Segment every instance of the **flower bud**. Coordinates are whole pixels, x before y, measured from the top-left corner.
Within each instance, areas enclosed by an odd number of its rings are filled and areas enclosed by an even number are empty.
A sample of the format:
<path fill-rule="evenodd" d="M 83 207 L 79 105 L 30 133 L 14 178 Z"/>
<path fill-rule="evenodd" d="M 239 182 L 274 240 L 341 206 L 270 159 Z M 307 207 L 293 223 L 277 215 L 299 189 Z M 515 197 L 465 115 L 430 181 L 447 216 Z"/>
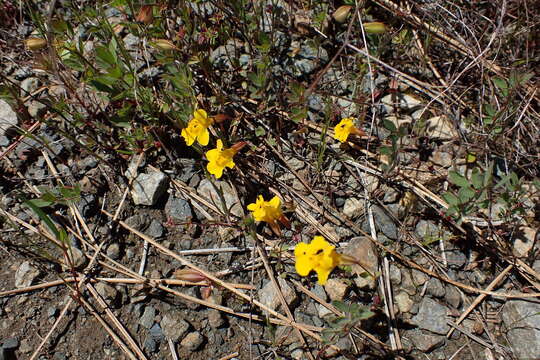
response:
<path fill-rule="evenodd" d="M 334 12 L 332 16 L 335 21 L 339 23 L 344 23 L 347 19 L 352 8 L 352 6 L 348 5 L 342 5 Z"/>
<path fill-rule="evenodd" d="M 155 39 L 151 44 L 156 48 L 160 50 L 168 51 L 171 50 L 178 50 L 178 49 L 171 41 L 164 39 Z"/>
<path fill-rule="evenodd" d="M 381 22 L 368 22 L 370 23 L 365 23 L 363 24 L 365 32 L 369 34 L 381 34 L 387 31 L 387 28 L 385 24 Z"/>
<path fill-rule="evenodd" d="M 153 6 L 151 5 L 145 5 L 143 6 L 142 6 L 138 13 L 136 17 L 136 21 L 141 23 L 148 24 L 152 23 L 153 19 L 154 19 L 153 12 Z"/>
<path fill-rule="evenodd" d="M 174 277 L 179 280 L 187 281 L 192 282 L 197 282 L 206 281 L 207 279 L 204 275 L 197 271 L 192 269 L 179 269 L 174 272 Z"/>
<path fill-rule="evenodd" d="M 236 143 L 233 145 L 232 145 L 231 149 L 235 150 L 236 152 L 240 151 L 243 147 L 247 145 L 247 142 L 243 141 Z"/>
<path fill-rule="evenodd" d="M 27 48 L 33 51 L 39 50 L 47 46 L 47 42 L 45 39 L 39 38 L 28 38 L 25 42 Z"/>

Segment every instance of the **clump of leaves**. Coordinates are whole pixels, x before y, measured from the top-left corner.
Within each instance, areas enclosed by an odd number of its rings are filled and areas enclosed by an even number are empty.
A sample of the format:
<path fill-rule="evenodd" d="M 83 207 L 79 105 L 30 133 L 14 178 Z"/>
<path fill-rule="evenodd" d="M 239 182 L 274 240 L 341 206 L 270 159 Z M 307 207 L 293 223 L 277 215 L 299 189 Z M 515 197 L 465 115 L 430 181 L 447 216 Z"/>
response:
<path fill-rule="evenodd" d="M 323 343 L 327 344 L 334 343 L 340 338 L 349 334 L 354 327 L 358 325 L 363 320 L 370 318 L 376 314 L 369 310 L 369 307 L 354 303 L 347 303 L 339 301 L 333 301 L 332 303 L 343 315 L 332 318 L 329 322 L 329 327 L 324 329 L 322 332 Z"/>

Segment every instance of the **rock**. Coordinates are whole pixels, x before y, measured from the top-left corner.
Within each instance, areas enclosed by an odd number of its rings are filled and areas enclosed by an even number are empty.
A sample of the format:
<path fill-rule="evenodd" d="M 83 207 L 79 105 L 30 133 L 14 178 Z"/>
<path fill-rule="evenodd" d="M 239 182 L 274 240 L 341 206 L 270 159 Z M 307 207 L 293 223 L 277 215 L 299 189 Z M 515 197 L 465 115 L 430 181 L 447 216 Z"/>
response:
<path fill-rule="evenodd" d="M 142 43 L 139 37 L 135 36 L 130 31 L 123 39 L 126 49 L 130 51 L 134 51 L 138 50 L 139 45 Z"/>
<path fill-rule="evenodd" d="M 278 308 L 281 304 L 277 291 L 271 281 L 268 281 L 263 288 L 259 291 L 258 295 L 261 303 L 265 304 L 270 308 L 274 310 Z M 281 278 L 277 278 L 280 287 L 286 302 L 289 306 L 297 299 L 296 293 L 292 287 L 285 280 Z"/>
<path fill-rule="evenodd" d="M 431 161 L 435 164 L 445 168 L 452 166 L 454 157 L 450 154 L 447 152 L 441 151 L 436 149 L 431 157 Z"/>
<path fill-rule="evenodd" d="M 421 286 L 425 284 L 429 279 L 429 277 L 424 273 L 418 270 L 414 269 L 412 269 L 411 272 L 413 281 L 416 286 Z"/>
<path fill-rule="evenodd" d="M 398 93 L 396 94 L 389 94 L 383 97 L 381 100 L 385 113 L 389 114 L 394 112 L 394 106 L 398 109 L 409 111 L 411 112 L 422 105 L 422 101 L 408 94 Z"/>
<path fill-rule="evenodd" d="M 402 291 L 396 295 L 394 301 L 398 308 L 401 313 L 407 313 L 411 310 L 414 303 L 414 302 L 411 298 L 407 293 Z"/>
<path fill-rule="evenodd" d="M 428 353 L 439 347 L 444 344 L 445 340 L 445 336 L 441 336 L 426 334 L 419 330 L 412 330 L 407 332 L 404 336 L 409 339 L 417 350 Z"/>
<path fill-rule="evenodd" d="M 298 76 L 303 76 L 311 74 L 318 67 L 327 63 L 329 59 L 327 51 L 323 47 L 315 48 L 310 44 L 301 44 L 296 43 L 291 46 L 291 52 L 296 51 L 299 47 L 300 49 L 297 53 L 293 61 L 292 67 L 287 67 L 286 70 L 293 74 L 291 75 Z"/>
<path fill-rule="evenodd" d="M 457 309 L 460 307 L 461 303 L 461 295 L 459 291 L 453 286 L 448 286 L 446 289 L 445 294 L 445 298 L 446 302 L 454 308 Z"/>
<path fill-rule="evenodd" d="M 155 317 L 156 315 L 156 310 L 154 307 L 150 306 L 146 306 L 144 310 L 143 314 L 139 320 L 139 324 L 148 329 L 149 329 L 153 326 Z"/>
<path fill-rule="evenodd" d="M 343 253 L 356 259 L 362 263 L 362 266 L 356 264 L 352 265 L 352 272 L 358 276 L 354 279 L 356 284 L 359 288 L 366 288 L 375 289 L 376 279 L 366 273 L 366 270 L 374 275 L 378 270 L 378 261 L 377 250 L 374 244 L 366 237 L 355 237 L 350 240 L 348 245 L 344 248 Z"/>
<path fill-rule="evenodd" d="M 147 235 L 153 238 L 159 238 L 164 235 L 165 229 L 161 224 L 160 222 L 154 219 L 153 218 L 149 226 L 144 232 Z"/>
<path fill-rule="evenodd" d="M 34 117 L 40 116 L 44 113 L 47 106 L 41 102 L 34 100 L 29 103 L 27 107 L 28 111 L 28 114 L 32 117 L 36 118 Z"/>
<path fill-rule="evenodd" d="M 385 204 L 390 204 L 395 203 L 399 200 L 400 196 L 400 192 L 390 187 L 384 187 L 384 191 L 383 202 Z"/>
<path fill-rule="evenodd" d="M 397 240 L 398 236 L 397 228 L 395 224 L 392 219 L 388 216 L 382 208 L 376 205 L 372 206 L 373 217 L 376 229 L 380 231 L 387 237 L 393 240 Z M 362 223 L 362 229 L 369 234 L 371 234 L 371 232 L 368 218 L 366 216 Z"/>
<path fill-rule="evenodd" d="M 202 344 L 204 341 L 204 337 L 197 331 L 187 334 L 183 339 L 180 344 L 183 348 L 185 348 L 189 351 L 194 351 L 198 349 Z"/>
<path fill-rule="evenodd" d="M 233 62 L 237 59 L 244 44 L 239 40 L 233 39 L 229 39 L 225 45 L 222 45 L 213 50 L 210 54 L 209 61 L 217 68 L 230 68 L 233 66 Z"/>
<path fill-rule="evenodd" d="M 110 285 L 103 282 L 99 282 L 95 287 L 96 291 L 107 301 L 109 305 L 115 305 L 118 301 L 119 303 L 120 294 L 116 288 Z"/>
<path fill-rule="evenodd" d="M 2 347 L 4 350 L 11 351 L 15 350 L 19 345 L 19 340 L 15 337 L 12 337 L 5 339 L 2 344 Z"/>
<path fill-rule="evenodd" d="M 15 288 L 24 288 L 32 285 L 32 284 L 40 275 L 40 271 L 36 268 L 31 265 L 27 260 L 20 265 L 15 274 Z"/>
<path fill-rule="evenodd" d="M 174 220 L 182 222 L 187 222 L 194 217 L 192 209 L 188 201 L 184 199 L 172 197 L 169 198 L 165 206 L 165 211 L 166 215 Z"/>
<path fill-rule="evenodd" d="M 9 104 L 3 100 L 0 99 L 0 137 L 6 136 L 9 130 L 17 125 L 18 122 L 16 113 L 14 112 Z"/>
<path fill-rule="evenodd" d="M 243 211 L 241 203 L 234 189 L 226 181 L 215 181 L 213 182 L 208 179 L 203 179 L 196 190 L 200 195 L 204 196 L 206 200 L 215 205 L 219 209 L 225 213 L 231 212 L 230 213 L 238 217 L 243 217 Z M 219 194 L 220 189 L 223 195 L 227 209 L 223 209 L 221 198 Z"/>
<path fill-rule="evenodd" d="M 440 229 L 433 222 L 424 220 L 420 220 L 417 224 L 415 230 L 416 234 L 420 237 L 425 240 L 432 240 L 430 239 L 438 238 L 440 233 Z"/>
<path fill-rule="evenodd" d="M 80 269 L 84 267 L 87 263 L 88 260 L 84 254 L 80 249 L 76 248 L 72 245 L 71 247 L 68 252 L 68 253 L 70 257 L 71 261 L 66 268 L 71 268 L 72 265 L 75 269 Z"/>
<path fill-rule="evenodd" d="M 442 283 L 439 279 L 434 278 L 429 280 L 426 289 L 426 293 L 435 297 L 440 298 L 444 297 L 446 293 L 445 289 Z"/>
<path fill-rule="evenodd" d="M 96 202 L 96 197 L 92 194 L 88 194 L 81 196 L 80 200 L 77 202 L 76 206 L 79 211 L 84 218 L 88 217 L 94 214 L 96 208 L 97 200 Z"/>
<path fill-rule="evenodd" d="M 392 263 L 390 266 L 389 273 L 391 282 L 395 285 L 399 285 L 400 284 L 402 279 L 401 270 L 396 265 Z"/>
<path fill-rule="evenodd" d="M 156 323 L 149 329 L 149 333 L 152 338 L 157 341 L 160 342 L 164 340 L 165 340 L 164 334 L 160 325 L 161 324 Z"/>
<path fill-rule="evenodd" d="M 431 118 L 426 121 L 426 135 L 431 138 L 450 139 L 458 138 L 459 134 L 454 126 L 449 119 L 445 116 L 437 116 L 432 118 Z"/>
<path fill-rule="evenodd" d="M 118 260 L 120 257 L 120 251 L 121 251 L 119 243 L 111 243 L 107 248 L 107 253 L 106 251 L 107 256 L 114 260 Z"/>
<path fill-rule="evenodd" d="M 332 301 L 343 301 L 344 298 L 348 290 L 349 286 L 345 280 L 339 279 L 328 279 L 324 287 L 329 297 Z"/>
<path fill-rule="evenodd" d="M 467 262 L 467 258 L 465 254 L 458 249 L 445 249 L 445 254 L 449 268 L 454 270 L 458 270 L 462 268 L 466 263 Z"/>
<path fill-rule="evenodd" d="M 360 216 L 363 215 L 364 211 L 364 201 L 361 200 L 356 198 L 347 198 L 345 201 L 343 208 L 343 212 L 345 216 L 349 217 L 351 219 L 355 219 Z"/>
<path fill-rule="evenodd" d="M 274 32 L 280 27 L 289 23 L 289 18 L 288 14 L 292 13 L 289 5 L 283 0 L 265 0 L 260 2 L 261 9 L 268 9 L 262 13 L 259 19 L 259 29 L 264 32 Z"/>
<path fill-rule="evenodd" d="M 217 310 L 213 309 L 209 309 L 208 312 L 208 322 L 210 326 L 214 329 L 215 329 L 219 328 L 225 324 L 225 320 L 221 312 Z"/>
<path fill-rule="evenodd" d="M 427 330 L 437 334 L 446 334 L 450 327 L 447 323 L 447 308 L 428 297 L 424 297 L 419 308 L 418 314 L 412 318 L 412 323 L 418 326 L 419 328 Z"/>
<path fill-rule="evenodd" d="M 313 293 L 318 297 L 324 301 L 328 301 L 328 297 L 324 289 L 324 287 L 317 283 L 316 283 L 312 290 Z M 315 318 L 321 319 L 323 318 L 327 315 L 332 313 L 329 309 L 322 305 L 318 303 L 316 305 L 315 303 L 316 314 Z"/>
<path fill-rule="evenodd" d="M 278 326 L 276 331 L 275 334 L 275 339 L 277 344 L 280 344 L 280 346 L 288 346 L 298 341 L 299 340 L 294 329 L 294 328 L 287 326 Z"/>
<path fill-rule="evenodd" d="M 128 226 L 140 231 L 146 228 L 148 225 L 149 218 L 148 217 L 141 214 L 137 214 L 130 217 L 125 220 L 125 222 Z"/>
<path fill-rule="evenodd" d="M 324 353 L 324 358 L 332 358 L 340 354 L 341 353 L 348 353 L 351 348 L 352 348 L 352 344 L 350 339 L 348 336 L 344 336 L 339 338 L 335 344 L 335 345 L 339 349 L 337 349 L 333 347 L 327 347 Z"/>
<path fill-rule="evenodd" d="M 536 359 L 540 358 L 540 304 L 528 301 L 517 299 L 509 299 L 504 306 L 502 312 L 502 318 L 507 330 L 507 338 L 513 350 L 515 357 L 521 359 Z"/>
<path fill-rule="evenodd" d="M 145 339 L 143 346 L 146 351 L 150 353 L 153 353 L 157 352 L 158 348 L 158 345 L 155 339 L 149 334 L 148 334 Z"/>
<path fill-rule="evenodd" d="M 30 77 L 23 80 L 20 85 L 21 87 L 21 96 L 24 97 L 28 96 L 39 88 L 39 79 L 34 77 Z"/>
<path fill-rule="evenodd" d="M 167 188 L 169 179 L 163 172 L 153 172 L 148 174 L 139 174 L 133 183 L 131 194 L 135 205 L 146 205 L 150 206 L 155 205 L 159 198 L 163 195 Z"/>
<path fill-rule="evenodd" d="M 172 310 L 166 313 L 165 313 L 160 323 L 163 330 L 165 336 L 170 339 L 174 342 L 178 342 L 181 337 L 182 339 L 187 332 L 188 332 L 190 325 L 185 319 L 184 321 L 184 316 L 181 311 L 176 310 Z"/>
<path fill-rule="evenodd" d="M 537 232 L 535 229 L 525 226 L 520 226 L 514 234 L 513 254 L 517 257 L 523 257 L 527 256 L 529 252 L 533 247 L 535 243 L 536 233 Z"/>

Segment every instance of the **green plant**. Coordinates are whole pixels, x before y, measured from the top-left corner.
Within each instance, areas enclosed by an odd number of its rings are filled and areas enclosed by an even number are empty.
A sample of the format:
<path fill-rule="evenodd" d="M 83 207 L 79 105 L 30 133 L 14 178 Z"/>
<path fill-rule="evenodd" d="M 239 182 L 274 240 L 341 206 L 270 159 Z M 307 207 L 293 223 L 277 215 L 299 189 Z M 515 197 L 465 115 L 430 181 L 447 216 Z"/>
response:
<path fill-rule="evenodd" d="M 342 312 L 343 316 L 335 316 L 330 319 L 328 323 L 328 328 L 323 329 L 322 334 L 323 342 L 327 344 L 335 343 L 340 338 L 347 335 L 362 321 L 372 317 L 375 315 L 368 307 L 354 303 L 347 303 L 339 301 L 333 301 L 332 305 Z"/>

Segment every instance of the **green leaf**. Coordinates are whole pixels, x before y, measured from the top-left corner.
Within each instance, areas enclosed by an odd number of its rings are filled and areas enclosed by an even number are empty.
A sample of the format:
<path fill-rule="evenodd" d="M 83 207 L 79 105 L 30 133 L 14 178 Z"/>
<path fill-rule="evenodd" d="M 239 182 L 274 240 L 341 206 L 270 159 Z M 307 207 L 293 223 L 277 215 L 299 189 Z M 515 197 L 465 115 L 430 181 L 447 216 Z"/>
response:
<path fill-rule="evenodd" d="M 496 86 L 500 89 L 508 89 L 508 84 L 505 79 L 500 78 L 496 77 L 492 79 L 492 80 L 495 85 Z"/>
<path fill-rule="evenodd" d="M 23 203 L 31 209 L 31 210 L 35 212 L 38 217 L 44 222 L 51 231 L 56 238 L 60 240 L 60 236 L 61 238 L 60 232 L 56 226 L 47 214 L 39 207 L 35 205 L 31 200 L 27 201 Z"/>
<path fill-rule="evenodd" d="M 451 206 L 456 206 L 459 204 L 459 200 L 457 196 L 456 197 L 453 193 L 447 192 L 443 194 L 442 195 L 443 199 Z"/>
<path fill-rule="evenodd" d="M 103 82 L 102 79 L 96 79 L 98 78 L 92 80 L 91 79 L 89 83 L 99 91 L 110 93 L 114 93 L 115 91 L 113 88 Z"/>
<path fill-rule="evenodd" d="M 474 188 L 478 190 L 482 189 L 483 185 L 484 175 L 476 168 L 474 168 L 471 177 L 471 181 Z"/>
<path fill-rule="evenodd" d="M 468 187 L 464 187 L 459 190 L 458 194 L 459 200 L 460 198 L 461 203 L 467 203 L 472 199 L 474 198 L 476 193 L 475 192 L 474 190 Z"/>
<path fill-rule="evenodd" d="M 110 51 L 107 47 L 103 46 L 99 46 L 95 48 L 97 58 L 103 62 L 105 64 L 107 64 L 111 66 L 116 65 L 116 58 Z"/>
<path fill-rule="evenodd" d="M 463 188 L 464 187 L 469 187 L 469 180 L 468 180 L 462 175 L 455 171 L 449 171 L 448 175 L 451 182 L 456 185 Z"/>
<path fill-rule="evenodd" d="M 383 126 L 384 128 L 392 132 L 396 132 L 397 129 L 395 124 L 392 121 L 385 119 L 382 120 Z"/>
<path fill-rule="evenodd" d="M 257 137 L 264 136 L 266 132 L 264 128 L 261 126 L 260 126 L 255 129 L 255 134 Z"/>
<path fill-rule="evenodd" d="M 349 305 L 345 304 L 344 302 L 335 300 L 335 301 L 332 302 L 332 305 L 342 312 L 344 313 L 348 313 L 349 311 Z"/>
<path fill-rule="evenodd" d="M 38 198 L 36 199 L 28 200 L 28 202 L 30 202 L 35 206 L 39 208 L 41 208 L 49 206 L 53 204 L 53 202 L 51 201 L 44 200 L 40 198 Z"/>

